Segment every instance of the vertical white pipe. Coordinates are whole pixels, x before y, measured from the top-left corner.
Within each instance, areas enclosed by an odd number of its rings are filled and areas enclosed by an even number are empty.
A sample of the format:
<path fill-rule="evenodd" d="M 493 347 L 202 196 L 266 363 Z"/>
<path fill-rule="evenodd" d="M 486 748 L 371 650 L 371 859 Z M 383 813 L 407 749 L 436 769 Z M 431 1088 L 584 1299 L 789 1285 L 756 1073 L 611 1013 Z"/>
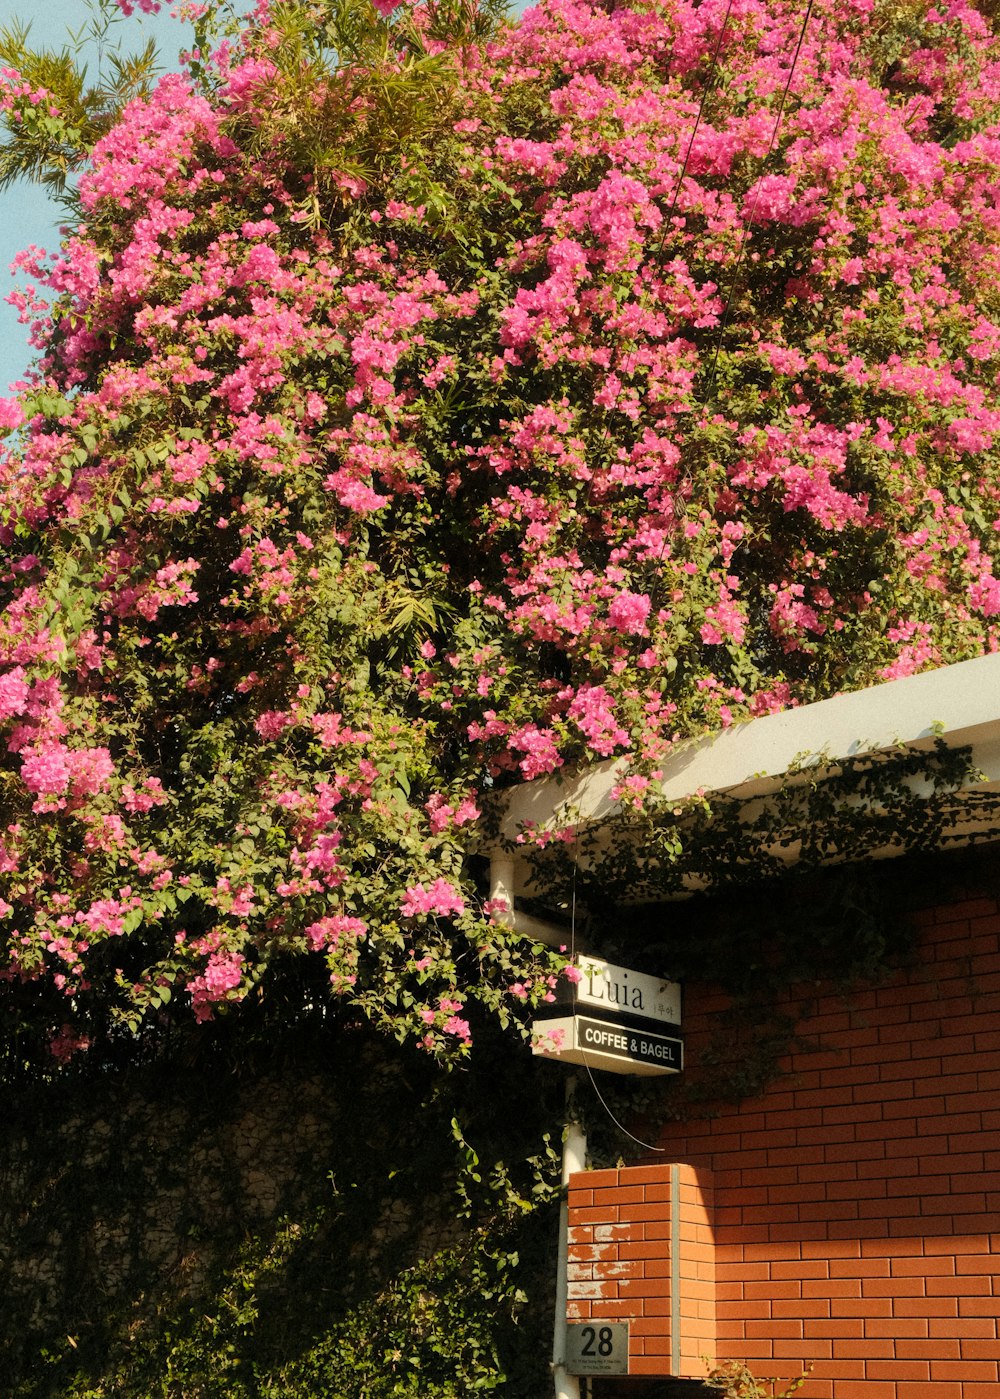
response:
<path fill-rule="evenodd" d="M 567 1122 L 564 1130 L 561 1179 L 564 1191 L 564 1197 L 560 1207 L 555 1310 L 553 1338 L 553 1371 L 555 1399 L 581 1399 L 580 1378 L 567 1373 L 565 1366 L 568 1289 L 568 1203 L 565 1197 L 565 1191 L 571 1175 L 584 1170 L 586 1166 L 586 1134 L 581 1124 L 576 1120 L 572 1102 L 576 1079 L 571 1078 L 566 1084 Z"/>
<path fill-rule="evenodd" d="M 565 1368 L 568 1289 L 568 1204 L 564 1193 L 570 1176 L 586 1169 L 586 1135 L 573 1110 L 574 1080 L 571 1076 L 566 1085 L 566 1124 L 564 1129 L 561 1176 L 564 1194 L 560 1208 L 552 1367 L 553 1371 L 555 1399 L 582 1399 L 579 1377 L 568 1374 Z M 506 912 L 493 914 L 497 921 L 512 927 L 514 923 L 514 888 L 515 866 L 513 857 L 505 854 L 492 854 L 490 862 L 490 900 L 506 906 Z"/>
<path fill-rule="evenodd" d="M 490 861 L 490 901 L 505 904 L 507 910 L 506 914 L 498 913 L 494 915 L 498 922 L 511 926 L 514 920 L 514 857 L 506 854 L 492 854 Z"/>

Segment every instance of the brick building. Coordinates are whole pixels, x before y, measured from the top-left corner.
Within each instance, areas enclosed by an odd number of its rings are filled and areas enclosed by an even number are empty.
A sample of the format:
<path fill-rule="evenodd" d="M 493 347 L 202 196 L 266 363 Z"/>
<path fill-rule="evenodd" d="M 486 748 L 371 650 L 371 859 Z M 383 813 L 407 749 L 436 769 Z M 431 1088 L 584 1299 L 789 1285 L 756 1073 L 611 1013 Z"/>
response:
<path fill-rule="evenodd" d="M 1000 1399 L 1000 863 L 993 843 L 963 863 L 964 890 L 942 886 L 915 915 L 920 936 L 913 962 L 891 979 L 848 993 L 812 986 L 805 1016 L 800 995 L 789 996 L 786 1010 L 798 1024 L 794 1048 L 762 1094 L 659 1129 L 660 1153 L 631 1168 L 577 1172 L 569 1182 L 567 1315 L 570 1322 L 628 1322 L 628 1379 L 594 1379 L 594 1396 L 661 1396 L 691 1392 L 707 1358 L 745 1360 L 756 1374 L 791 1378 L 806 1364 L 814 1366 L 801 1399 Z M 1000 657 L 991 657 L 752 723 L 686 754 L 676 780 L 688 788 L 740 790 L 755 799 L 787 769 L 790 754 L 825 749 L 824 763 L 860 746 L 928 743 L 938 731 L 951 746 L 969 746 L 980 771 L 940 839 L 957 845 L 985 835 L 983 799 L 1000 786 Z M 561 810 L 605 820 L 611 807 L 609 770 L 592 773 L 572 791 L 525 791 L 510 819 L 559 823 Z M 684 1011 L 685 1055 L 694 1072 L 726 1000 L 708 984 L 687 984 Z M 518 868 L 499 866 L 514 898 L 520 892 Z"/>

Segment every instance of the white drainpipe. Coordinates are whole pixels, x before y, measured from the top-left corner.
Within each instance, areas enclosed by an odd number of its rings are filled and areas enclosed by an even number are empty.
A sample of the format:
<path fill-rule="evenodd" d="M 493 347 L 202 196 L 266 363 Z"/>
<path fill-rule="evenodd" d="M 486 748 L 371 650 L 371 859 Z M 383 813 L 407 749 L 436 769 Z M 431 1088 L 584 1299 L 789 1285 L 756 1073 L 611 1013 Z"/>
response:
<path fill-rule="evenodd" d="M 575 1080 L 571 1078 L 567 1084 L 567 1120 L 564 1132 L 561 1179 L 564 1191 L 564 1197 L 560 1207 L 558 1252 L 552 1362 L 555 1399 L 580 1399 L 581 1391 L 579 1378 L 568 1373 L 565 1368 L 568 1288 L 568 1204 L 565 1193 L 571 1175 L 584 1170 L 586 1166 L 586 1134 L 581 1124 L 573 1118 L 572 1099 Z"/>
<path fill-rule="evenodd" d="M 567 1373 L 565 1366 L 568 1289 L 568 1204 L 565 1194 L 570 1176 L 586 1168 L 586 1135 L 582 1126 L 575 1118 L 573 1107 L 574 1078 L 569 1078 L 566 1090 L 566 1124 L 564 1129 L 561 1178 L 564 1194 L 560 1209 L 552 1364 L 555 1399 L 581 1399 L 580 1379 Z M 498 922 L 517 927 L 518 919 L 514 907 L 514 858 L 504 854 L 493 854 L 490 863 L 490 899 L 506 905 L 506 912 L 494 914 Z M 551 931 L 551 935 L 562 931 L 535 920 L 525 920 Z M 537 928 L 524 928 L 529 937 Z"/>
<path fill-rule="evenodd" d="M 496 904 L 506 904 L 506 912 L 496 912 L 494 916 L 497 922 L 513 927 L 514 920 L 514 857 L 506 854 L 493 854 L 490 859 L 490 900 Z"/>
<path fill-rule="evenodd" d="M 513 856 L 506 854 L 493 854 L 490 858 L 490 900 L 506 906 L 506 912 L 494 914 L 496 921 L 511 927 L 517 932 L 535 941 L 555 948 L 567 945 L 571 941 L 571 928 L 517 910 L 515 906 L 515 861 Z"/>

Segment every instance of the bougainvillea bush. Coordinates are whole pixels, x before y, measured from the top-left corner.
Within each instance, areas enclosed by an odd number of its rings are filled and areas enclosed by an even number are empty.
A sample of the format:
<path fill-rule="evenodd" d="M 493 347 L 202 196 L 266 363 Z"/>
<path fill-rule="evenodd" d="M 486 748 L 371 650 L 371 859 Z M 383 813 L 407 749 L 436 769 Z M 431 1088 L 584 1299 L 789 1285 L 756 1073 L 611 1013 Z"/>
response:
<path fill-rule="evenodd" d="M 188 5 L 197 39 L 184 67 L 123 108 L 89 150 L 55 94 L 8 70 L 4 99 L 11 138 L 76 152 L 76 216 L 59 251 L 24 255 L 23 316 L 35 325 L 38 371 L 3 411 L 0 619 L 0 900 L 3 996 L 21 1059 L 74 1052 L 181 1016 L 205 1020 L 281 991 L 360 1015 L 446 1059 L 467 1052 L 480 1016 L 510 1017 L 551 991 L 560 964 L 510 937 L 467 866 L 488 803 L 507 785 L 612 756 L 631 757 L 630 795 L 638 801 L 665 754 L 684 736 L 996 649 L 1000 632 L 997 370 L 1000 366 L 1000 52 L 985 19 L 963 0 L 931 7 L 918 0 L 641 0 L 611 5 L 552 0 L 499 29 L 459 2 L 393 7 L 390 0 L 266 0 L 221 38 L 213 6 Z"/>

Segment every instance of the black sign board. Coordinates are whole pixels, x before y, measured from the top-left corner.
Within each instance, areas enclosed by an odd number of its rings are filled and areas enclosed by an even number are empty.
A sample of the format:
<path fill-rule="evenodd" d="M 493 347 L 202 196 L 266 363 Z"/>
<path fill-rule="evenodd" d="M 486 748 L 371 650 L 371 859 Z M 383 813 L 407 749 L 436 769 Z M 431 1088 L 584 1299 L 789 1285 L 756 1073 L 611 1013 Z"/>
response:
<path fill-rule="evenodd" d="M 675 1036 L 667 1036 L 644 1027 L 638 1027 L 626 1022 L 614 1023 L 585 1016 L 576 1015 L 576 1045 L 579 1050 L 635 1062 L 654 1065 L 668 1070 L 679 1071 L 682 1067 L 683 1041 Z"/>

